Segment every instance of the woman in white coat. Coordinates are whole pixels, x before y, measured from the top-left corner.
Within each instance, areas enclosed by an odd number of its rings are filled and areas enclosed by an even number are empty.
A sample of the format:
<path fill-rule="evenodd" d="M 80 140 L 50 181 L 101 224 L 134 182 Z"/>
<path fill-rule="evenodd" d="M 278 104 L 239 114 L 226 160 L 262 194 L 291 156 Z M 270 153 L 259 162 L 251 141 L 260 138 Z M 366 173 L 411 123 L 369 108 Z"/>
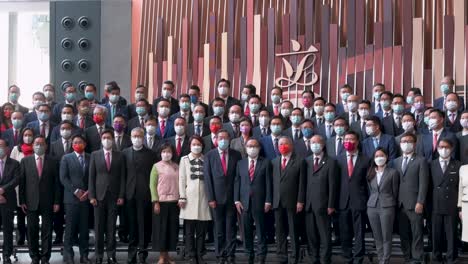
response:
<path fill-rule="evenodd" d="M 464 165 L 460 167 L 459 178 L 460 176 L 459 183 L 459 188 L 458 207 L 461 208 L 460 217 L 462 221 L 462 235 L 461 240 L 465 242 L 468 242 L 468 165 Z"/>
<path fill-rule="evenodd" d="M 205 190 L 205 184 L 203 176 L 203 149 L 204 147 L 203 138 L 195 135 L 189 139 L 191 152 L 186 156 L 182 157 L 179 166 L 179 193 L 180 195 L 179 204 L 181 208 L 180 218 L 184 219 L 185 229 L 185 246 L 189 259 L 189 263 L 200 264 L 205 263 L 202 257 L 202 253 L 204 249 L 205 238 L 211 216 L 208 204 L 208 199 Z"/>

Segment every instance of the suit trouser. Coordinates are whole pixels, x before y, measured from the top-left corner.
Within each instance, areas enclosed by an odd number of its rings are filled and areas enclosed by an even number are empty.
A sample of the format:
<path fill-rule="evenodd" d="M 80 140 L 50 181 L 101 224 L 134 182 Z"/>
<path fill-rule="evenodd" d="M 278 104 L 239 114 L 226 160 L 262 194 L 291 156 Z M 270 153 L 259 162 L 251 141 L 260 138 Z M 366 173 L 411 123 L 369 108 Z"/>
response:
<path fill-rule="evenodd" d="M 348 208 L 346 209 L 339 210 L 339 218 L 340 232 L 341 244 L 344 257 L 347 263 L 362 263 L 365 253 L 365 245 L 364 241 L 366 218 L 366 212 L 363 210 L 356 210 Z M 354 238 L 354 246 L 353 243 L 353 236 Z"/>
<path fill-rule="evenodd" d="M 129 237 L 128 256 L 128 260 L 131 261 L 136 260 L 137 253 L 141 260 L 145 260 L 148 255 L 147 247 L 151 240 L 152 228 L 152 206 L 151 201 L 142 201 L 134 199 L 126 200 L 126 205 L 128 214 L 129 226 Z"/>
<path fill-rule="evenodd" d="M 13 249 L 13 235 L 14 223 L 13 221 L 14 217 L 14 213 L 15 207 L 6 204 L 2 204 L 0 207 L 1 223 L 4 236 L 3 241 L 3 255 L 4 259 L 8 258 L 12 255 Z"/>
<path fill-rule="evenodd" d="M 117 198 L 112 198 L 110 194 L 106 194 L 105 198 L 101 201 L 97 200 L 97 206 L 94 207 L 95 229 L 96 258 L 101 259 L 103 258 L 104 248 L 104 233 L 106 237 L 106 249 L 108 258 L 116 258 L 116 245 L 115 232 L 116 228 L 117 208 Z"/>
<path fill-rule="evenodd" d="M 299 259 L 299 251 L 300 247 L 299 243 L 297 226 L 298 228 L 298 220 L 296 212 L 296 208 L 284 208 L 280 205 L 275 211 L 276 239 L 277 237 L 277 251 L 279 259 L 282 263 L 288 260 L 288 246 L 287 241 L 288 233 L 291 240 L 291 245 L 292 251 L 291 258 L 293 263 L 298 263 Z"/>
<path fill-rule="evenodd" d="M 49 260 L 51 256 L 52 238 L 52 218 L 53 214 L 52 205 L 48 206 L 43 206 L 39 205 L 37 210 L 32 211 L 28 210 L 26 214 L 27 218 L 27 222 L 28 242 L 29 252 L 31 259 L 36 260 L 42 259 L 45 260 Z M 39 228 L 41 233 L 41 253 L 39 250 Z M 42 223 L 40 228 L 39 219 L 40 215 L 41 216 Z"/>
<path fill-rule="evenodd" d="M 16 213 L 17 229 L 18 231 L 17 236 L 17 240 L 23 239 L 24 240 L 26 236 L 27 232 L 26 223 L 26 215 L 23 211 L 21 207 L 16 207 Z"/>
<path fill-rule="evenodd" d="M 388 207 L 382 208 L 379 204 L 374 208 L 368 207 L 367 211 L 369 220 L 372 230 L 377 251 L 378 258 L 379 264 L 388 264 L 390 261 L 391 252 L 392 248 L 392 243 L 393 227 L 395 215 L 395 207 Z"/>
<path fill-rule="evenodd" d="M 213 217 L 214 223 L 215 252 L 217 258 L 221 258 L 234 257 L 236 245 L 236 227 L 237 211 L 235 208 L 234 204 L 230 205 L 222 204 L 223 205 L 217 204 L 216 209 L 211 209 Z"/>
<path fill-rule="evenodd" d="M 308 241 L 308 245 L 311 253 L 312 263 L 331 263 L 331 217 L 327 213 L 326 209 L 320 210 L 311 210 L 306 213 L 306 228 Z"/>
<path fill-rule="evenodd" d="M 67 260 L 73 259 L 74 255 L 73 246 L 74 241 L 78 234 L 80 256 L 88 256 L 89 250 L 89 229 L 88 225 L 89 207 L 89 203 L 90 202 L 86 201 L 78 203 L 74 204 L 65 204 L 65 211 L 66 221 L 64 241 L 64 259 Z"/>
<path fill-rule="evenodd" d="M 452 263 L 458 256 L 456 242 L 457 222 L 458 214 L 450 215 L 446 214 L 442 215 L 442 214 L 433 213 L 432 218 L 432 227 L 433 249 L 433 259 L 436 261 L 441 261 L 444 242 L 446 239 L 447 245 L 447 251 L 446 256 L 448 263 Z"/>
<path fill-rule="evenodd" d="M 406 209 L 402 206 L 399 210 L 398 218 L 399 226 L 399 233 L 401 241 L 401 248 L 406 262 L 417 263 L 423 263 L 424 246 L 423 235 L 424 221 L 423 214 L 418 214 L 412 209 Z"/>
<path fill-rule="evenodd" d="M 56 241 L 63 241 L 64 232 L 65 216 L 64 208 L 64 204 L 60 204 L 60 209 L 58 212 L 54 212 L 53 215 L 53 230 L 55 234 L 56 237 L 55 238 Z"/>
<path fill-rule="evenodd" d="M 258 241 L 257 246 L 257 256 L 261 259 L 265 259 L 267 252 L 266 240 L 265 231 L 265 221 L 264 207 L 259 210 L 252 209 L 252 206 L 248 210 L 244 210 L 241 215 L 244 232 L 244 244 L 246 252 L 249 257 L 253 257 L 255 253 L 254 248 L 254 236 L 255 238 L 254 229 L 254 222 L 255 224 L 255 230 Z"/>
<path fill-rule="evenodd" d="M 211 221 L 189 220 L 184 220 L 185 230 L 185 240 L 186 250 L 189 258 L 196 258 L 196 257 L 200 258 L 203 254 L 205 246 L 205 238 L 208 227 Z"/>

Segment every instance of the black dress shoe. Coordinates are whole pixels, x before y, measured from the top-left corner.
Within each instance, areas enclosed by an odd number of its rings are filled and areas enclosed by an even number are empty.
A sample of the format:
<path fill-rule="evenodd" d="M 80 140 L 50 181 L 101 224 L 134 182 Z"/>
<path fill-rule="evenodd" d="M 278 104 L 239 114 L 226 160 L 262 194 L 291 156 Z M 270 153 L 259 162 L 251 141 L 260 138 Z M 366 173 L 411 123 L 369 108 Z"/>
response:
<path fill-rule="evenodd" d="M 81 256 L 80 259 L 80 263 L 83 264 L 90 264 L 91 262 L 87 256 Z"/>
<path fill-rule="evenodd" d="M 55 239 L 52 244 L 52 245 L 56 246 L 61 245 L 63 244 L 63 240 L 59 239 Z"/>
<path fill-rule="evenodd" d="M 97 259 L 96 259 L 95 263 L 98 264 L 102 264 L 103 263 L 103 259 L 101 258 Z"/>
<path fill-rule="evenodd" d="M 129 243 L 129 241 L 128 236 L 121 235 L 120 237 L 119 235 L 119 241 L 123 243 Z"/>
<path fill-rule="evenodd" d="M 38 260 L 33 260 L 32 259 L 31 264 L 38 264 L 41 262 Z"/>
<path fill-rule="evenodd" d="M 117 260 L 114 258 L 108 258 L 107 261 L 108 264 L 118 264 Z"/>
<path fill-rule="evenodd" d="M 24 246 L 25 245 L 25 241 L 24 237 L 19 239 L 18 238 L 17 245 L 18 246 Z"/>
<path fill-rule="evenodd" d="M 44 264 L 50 264 L 49 261 L 50 260 L 41 260 L 41 262 L 39 263 Z"/>

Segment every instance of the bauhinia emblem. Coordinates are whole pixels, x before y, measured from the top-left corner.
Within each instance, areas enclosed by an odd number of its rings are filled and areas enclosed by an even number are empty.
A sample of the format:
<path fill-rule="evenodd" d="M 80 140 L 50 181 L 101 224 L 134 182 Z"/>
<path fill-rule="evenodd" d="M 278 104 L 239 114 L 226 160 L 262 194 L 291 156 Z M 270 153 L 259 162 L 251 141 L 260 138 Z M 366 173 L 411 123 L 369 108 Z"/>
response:
<path fill-rule="evenodd" d="M 282 57 L 283 64 L 285 72 L 285 77 L 280 77 L 275 80 L 276 86 L 283 88 L 287 88 L 293 86 L 293 85 L 310 86 L 314 84 L 318 81 L 318 75 L 313 71 L 313 67 L 317 56 L 313 53 L 318 53 L 318 49 L 312 45 L 305 51 L 301 51 L 301 47 L 300 43 L 295 40 L 291 40 L 292 52 L 275 54 L 278 57 Z M 288 57 L 294 55 L 302 55 L 303 54 L 304 56 L 298 64 L 295 71 L 293 67 L 285 57 Z M 308 76 L 312 75 L 310 82 L 306 82 L 306 80 L 309 80 Z M 303 82 L 299 82 L 302 78 Z"/>

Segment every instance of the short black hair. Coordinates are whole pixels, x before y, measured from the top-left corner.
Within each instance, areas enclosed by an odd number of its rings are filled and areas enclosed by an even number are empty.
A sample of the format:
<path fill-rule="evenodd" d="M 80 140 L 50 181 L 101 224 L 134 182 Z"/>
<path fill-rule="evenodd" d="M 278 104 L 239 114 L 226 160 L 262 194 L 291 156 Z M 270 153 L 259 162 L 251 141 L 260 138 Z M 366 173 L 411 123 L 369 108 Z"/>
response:
<path fill-rule="evenodd" d="M 82 140 L 86 143 L 87 143 L 85 136 L 79 133 L 72 135 L 71 139 L 72 141 L 76 138 L 80 138 Z"/>
<path fill-rule="evenodd" d="M 110 134 L 113 139 L 114 137 L 114 131 L 111 129 L 107 128 L 103 130 L 100 136 L 102 138 L 103 135 L 106 134 Z"/>
<path fill-rule="evenodd" d="M 256 93 L 256 87 L 252 84 L 247 84 L 242 87 L 245 88 L 249 89 L 249 95 L 257 94 Z"/>
<path fill-rule="evenodd" d="M 216 84 L 216 86 L 219 86 L 220 83 L 224 82 L 229 86 L 227 87 L 231 87 L 231 82 L 228 80 L 223 78 L 219 80 L 218 80 Z"/>
<path fill-rule="evenodd" d="M 200 90 L 199 86 L 195 85 L 191 85 L 189 89 L 190 90 L 197 90 L 195 91 L 200 92 Z"/>
<path fill-rule="evenodd" d="M 163 84 L 167 84 L 172 86 L 173 89 L 175 87 L 174 82 L 170 80 L 167 80 L 163 82 Z"/>

